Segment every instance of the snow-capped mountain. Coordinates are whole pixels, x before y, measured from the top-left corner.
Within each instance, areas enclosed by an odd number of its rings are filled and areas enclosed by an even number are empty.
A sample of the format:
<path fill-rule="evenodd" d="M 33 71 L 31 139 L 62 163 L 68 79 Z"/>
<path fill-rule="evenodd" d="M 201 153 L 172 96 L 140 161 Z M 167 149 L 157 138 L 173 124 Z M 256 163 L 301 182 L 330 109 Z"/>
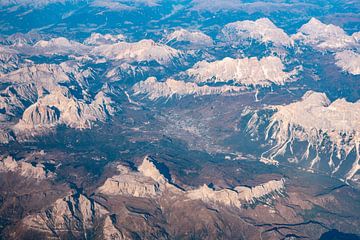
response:
<path fill-rule="evenodd" d="M 187 70 L 187 74 L 195 79 L 195 82 L 202 83 L 208 82 L 212 83 L 233 81 L 239 84 L 250 86 L 268 86 L 272 84 L 281 85 L 285 84 L 287 82 L 294 81 L 294 77 L 297 73 L 297 69 L 287 72 L 285 71 L 285 67 L 280 58 L 271 56 L 258 59 L 256 57 L 248 58 L 234 59 L 228 57 L 218 61 L 212 62 L 202 61 L 197 63 L 191 69 Z"/>
<path fill-rule="evenodd" d="M 85 53 L 88 51 L 88 47 L 78 42 L 62 37 L 57 37 L 59 38 L 53 38 L 47 41 L 48 40 L 41 40 L 34 44 L 31 49 L 34 55 L 61 55 L 76 54 L 80 54 L 80 55 Z"/>
<path fill-rule="evenodd" d="M 211 37 L 207 35 L 200 31 L 191 31 L 184 29 L 178 29 L 167 35 L 164 40 L 166 44 L 171 45 L 180 46 L 184 47 L 184 45 L 195 49 L 200 48 L 204 48 L 209 47 L 213 45 L 213 41 Z"/>
<path fill-rule="evenodd" d="M 292 38 L 295 40 L 300 41 L 317 49 L 324 50 L 338 50 L 351 47 L 357 44 L 356 35 L 355 33 L 353 36 L 348 35 L 343 29 L 338 26 L 331 24 L 325 24 L 315 18 L 311 18 L 308 23 L 304 24 Z"/>
<path fill-rule="evenodd" d="M 112 44 L 120 42 L 125 41 L 126 37 L 122 34 L 113 35 L 109 34 L 92 33 L 86 40 L 85 38 L 84 44 L 89 45 L 95 45 Z"/>
<path fill-rule="evenodd" d="M 161 65 L 168 65 L 173 63 L 176 59 L 181 57 L 182 53 L 181 51 L 162 44 L 157 43 L 152 40 L 145 39 L 138 42 L 131 43 L 127 42 L 121 42 L 113 44 L 108 44 L 97 46 L 92 50 L 91 54 L 97 56 L 102 56 L 109 60 L 115 60 L 127 62 L 129 63 L 134 62 L 149 62 L 154 61 Z"/>
<path fill-rule="evenodd" d="M 249 20 L 235 22 L 225 25 L 223 29 L 221 30 L 226 40 L 232 43 L 240 43 L 245 40 L 250 41 L 256 41 L 260 43 L 268 44 L 272 44 L 276 47 L 292 47 L 294 43 L 293 41 L 284 30 L 277 27 L 272 21 L 267 18 L 261 18 L 253 22 Z"/>

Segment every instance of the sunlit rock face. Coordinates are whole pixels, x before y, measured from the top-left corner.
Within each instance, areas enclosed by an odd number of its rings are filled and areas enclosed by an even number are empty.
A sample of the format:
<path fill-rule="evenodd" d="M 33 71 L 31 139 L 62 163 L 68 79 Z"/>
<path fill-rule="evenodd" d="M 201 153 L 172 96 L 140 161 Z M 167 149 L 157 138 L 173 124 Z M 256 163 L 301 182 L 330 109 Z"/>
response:
<path fill-rule="evenodd" d="M 226 85 L 222 86 L 206 86 L 208 85 L 199 86 L 197 83 L 180 81 L 181 80 L 168 79 L 163 82 L 158 81 L 156 78 L 151 77 L 144 81 L 138 83 L 133 86 L 133 90 L 135 95 L 144 95 L 151 100 L 155 100 L 161 98 L 181 97 L 189 95 L 195 96 L 214 95 L 218 94 L 219 95 L 227 94 L 231 95 L 245 90 L 245 88 L 237 86 L 230 86 Z"/>
<path fill-rule="evenodd" d="M 169 184 L 167 179 L 161 174 L 152 161 L 150 157 L 146 156 L 143 160 L 142 164 L 138 166 L 138 171 L 133 171 L 122 165 L 118 165 L 117 168 L 119 174 L 107 179 L 105 182 L 98 190 L 101 193 L 109 195 L 121 195 L 137 197 L 150 198 L 155 198 L 160 197 L 167 188 L 176 189 L 171 185 Z"/>
<path fill-rule="evenodd" d="M 128 236 L 127 236 L 115 226 L 113 219 L 114 218 L 108 215 L 105 219 L 104 221 L 103 230 L 103 239 L 106 240 L 123 240 L 128 239 Z"/>
<path fill-rule="evenodd" d="M 285 190 L 285 179 L 275 180 L 271 180 L 265 183 L 252 187 L 238 186 L 232 189 L 228 189 L 214 190 L 206 185 L 190 190 L 184 190 L 178 187 L 165 178 L 163 174 L 156 167 L 151 158 L 145 157 L 142 163 L 138 168 L 138 172 L 132 171 L 121 165 L 117 166 L 119 174 L 107 179 L 103 185 L 97 190 L 101 193 L 108 195 L 120 195 L 147 198 L 169 197 L 178 199 L 179 201 L 198 200 L 208 203 L 235 207 L 240 208 L 247 205 L 256 204 L 260 201 L 269 200 L 277 197 L 281 197 Z"/>
<path fill-rule="evenodd" d="M 280 58 L 271 56 L 259 59 L 255 58 L 243 58 L 241 59 L 225 58 L 221 60 L 213 62 L 202 61 L 197 63 L 193 68 L 187 70 L 187 74 L 195 79 L 195 82 L 202 83 L 210 82 L 213 83 L 234 81 L 235 82 L 244 85 L 257 86 L 268 86 L 272 84 L 281 85 L 294 80 L 293 78 L 298 71 L 295 69 L 289 72 L 285 72 L 285 67 Z"/>
<path fill-rule="evenodd" d="M 96 227 L 96 223 L 107 216 L 109 213 L 106 209 L 86 196 L 81 194 L 76 194 L 74 195 L 70 195 L 57 200 L 53 205 L 41 212 L 36 214 L 30 215 L 24 218 L 21 223 L 22 227 L 29 231 L 33 230 L 42 232 L 48 238 L 56 236 L 68 237 L 72 235 L 78 238 L 86 238 L 87 234 Z M 105 222 L 106 224 L 103 230 L 108 234 L 110 222 Z M 114 234 L 113 229 L 112 232 Z"/>
<path fill-rule="evenodd" d="M 311 18 L 309 22 L 303 25 L 298 31 L 292 38 L 296 40 L 302 41 L 303 43 L 314 47 L 321 50 L 337 50 L 347 48 L 355 45 L 357 42 L 356 38 L 347 34 L 343 29 L 335 25 L 331 24 L 325 24 L 321 22 L 315 18 Z"/>
<path fill-rule="evenodd" d="M 336 174 L 340 171 L 342 176 L 349 180 L 355 176 L 360 168 L 359 160 L 360 152 L 360 101 L 354 103 L 341 99 L 331 102 L 325 94 L 309 91 L 298 101 L 288 105 L 271 107 L 273 114 L 266 122 L 265 139 L 275 144 L 270 150 L 263 154 L 268 158 L 275 159 L 285 155 L 292 155 L 287 160 L 296 163 L 303 164 L 310 169 L 326 169 L 331 174 Z M 255 113 L 248 123 L 248 127 L 251 133 L 265 123 L 261 119 L 261 117 Z M 296 147 L 299 142 L 306 143 L 306 147 L 299 153 Z"/>
<path fill-rule="evenodd" d="M 89 82 L 94 80 L 92 69 L 88 68 L 83 68 L 80 64 L 69 61 L 58 64 L 37 64 L 21 68 L 3 75 L 1 78 L 3 82 L 10 85 L 2 89 L 0 99 L 2 100 L 0 106 L 3 110 L 0 114 L 0 121 L 6 122 L 11 119 L 21 118 L 17 122 L 13 129 L 17 135 L 21 135 L 31 133 L 37 134 L 49 132 L 47 130 L 61 124 L 74 128 L 82 129 L 91 127 L 93 123 L 98 121 L 102 122 L 108 119 L 114 112 L 111 100 L 104 91 L 100 91 L 92 98 L 86 89 L 89 85 Z M 74 89 L 78 92 L 76 97 L 73 93 Z M 5 141 L 11 140 L 11 136 L 9 136 Z"/>
<path fill-rule="evenodd" d="M 52 174 L 46 172 L 45 168 L 42 164 L 38 164 L 34 166 L 30 163 L 20 160 L 21 161 L 16 161 L 15 159 L 10 156 L 5 157 L 1 156 L 0 157 L 0 172 L 9 172 L 20 175 L 21 176 L 27 178 L 34 179 L 38 181 L 40 181 L 52 176 Z"/>
<path fill-rule="evenodd" d="M 55 93 L 47 95 L 36 102 L 25 110 L 21 119 L 15 127 L 16 131 L 26 131 L 40 129 L 44 128 L 44 129 L 53 127 L 59 124 L 64 124 L 70 127 L 83 129 L 84 128 L 90 128 L 92 123 L 98 121 L 105 121 L 113 112 L 111 105 L 111 100 L 105 96 L 102 92 L 98 93 L 93 101 L 89 103 L 84 102 L 65 95 L 60 92 L 55 92 Z"/>
<path fill-rule="evenodd" d="M 226 189 L 216 190 L 212 189 L 205 185 L 197 189 L 187 192 L 188 197 L 195 200 L 199 199 L 206 202 L 214 203 L 218 203 L 230 206 L 240 207 L 243 205 L 248 205 L 255 204 L 257 201 L 266 199 L 276 197 L 281 195 L 285 188 L 285 179 L 279 180 L 272 180 L 263 184 L 257 186 L 251 187 L 238 186 L 233 189 Z"/>
<path fill-rule="evenodd" d="M 360 54 L 357 53 L 353 51 L 348 50 L 344 50 L 346 51 L 339 52 L 335 54 L 336 65 L 342 69 L 344 71 L 354 75 L 359 75 L 360 73 Z"/>
<path fill-rule="evenodd" d="M 100 193 L 111 195 L 121 195 L 139 197 L 155 197 L 161 195 L 161 188 L 160 184 L 138 172 L 130 172 L 130 170 L 120 165 L 116 168 L 119 172 L 119 175 L 116 175 L 106 180 L 103 186 L 98 189 Z"/>
<path fill-rule="evenodd" d="M 277 47 L 292 47 L 294 43 L 293 41 L 283 29 L 279 28 L 272 23 L 268 18 L 261 18 L 255 21 L 244 20 L 246 21 L 239 21 L 227 24 L 222 30 L 222 33 L 227 41 L 231 42 L 240 43 L 245 40 L 250 41 L 252 40 L 261 43 L 267 44 L 271 44 Z"/>

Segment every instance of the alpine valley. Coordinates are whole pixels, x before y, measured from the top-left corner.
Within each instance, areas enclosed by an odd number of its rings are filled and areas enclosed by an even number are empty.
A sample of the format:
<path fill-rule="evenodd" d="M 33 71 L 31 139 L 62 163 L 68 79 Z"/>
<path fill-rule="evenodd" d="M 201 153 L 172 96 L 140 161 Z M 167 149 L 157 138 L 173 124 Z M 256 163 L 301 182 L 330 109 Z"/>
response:
<path fill-rule="evenodd" d="M 74 240 L 169 239 L 236 239 L 249 240 L 342 239 L 359 240 L 360 234 L 360 2 L 347 0 L 132 0 L 0 0 L 0 240 L 45 240 L 49 239 Z"/>

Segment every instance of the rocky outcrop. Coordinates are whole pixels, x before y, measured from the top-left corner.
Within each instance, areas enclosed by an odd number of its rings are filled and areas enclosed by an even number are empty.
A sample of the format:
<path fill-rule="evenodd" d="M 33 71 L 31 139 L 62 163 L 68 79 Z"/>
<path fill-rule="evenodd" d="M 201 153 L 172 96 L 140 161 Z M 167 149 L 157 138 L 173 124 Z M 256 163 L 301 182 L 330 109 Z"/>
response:
<path fill-rule="evenodd" d="M 0 144 L 7 144 L 12 141 L 14 140 L 14 136 L 11 133 L 11 132 L 6 129 L 0 129 Z"/>
<path fill-rule="evenodd" d="M 40 164 L 33 165 L 30 163 L 23 161 L 17 161 L 13 158 L 10 156 L 6 156 L 8 157 L 0 157 L 0 172 L 12 172 L 21 176 L 28 178 L 34 179 L 40 181 L 52 176 L 52 174 L 46 172 L 44 165 Z"/>
<path fill-rule="evenodd" d="M 2 114 L 11 116 L 15 116 L 25 110 L 23 116 L 23 120 L 33 122 L 35 125 L 41 123 L 47 123 L 51 124 L 59 120 L 59 113 L 63 112 L 66 107 L 74 104 L 74 108 L 80 108 L 87 105 L 79 102 L 70 94 L 70 90 L 63 85 L 72 85 L 75 87 L 84 88 L 88 86 L 88 81 L 93 78 L 92 71 L 90 68 L 82 69 L 81 65 L 73 62 L 64 62 L 60 64 L 38 64 L 21 68 L 17 70 L 4 75 L 2 77 L 3 82 L 8 83 L 10 86 L 4 89 L 0 97 L 3 101 L 0 103 L 0 107 L 5 110 Z M 92 108 L 97 108 L 104 102 L 108 102 L 108 99 L 104 97 L 103 93 L 99 93 L 93 101 Z M 87 100 L 86 92 L 83 97 Z"/>
<path fill-rule="evenodd" d="M 109 195 L 121 195 L 139 197 L 145 197 L 154 198 L 162 194 L 162 186 L 158 183 L 138 172 L 131 172 L 126 168 L 121 165 L 117 167 L 119 174 L 107 179 L 105 182 L 98 190 L 101 193 Z"/>
<path fill-rule="evenodd" d="M 112 177 L 106 180 L 105 183 L 97 190 L 101 193 L 109 195 L 121 195 L 138 197 L 142 197 L 155 198 L 161 196 L 164 190 L 169 186 L 166 179 L 164 177 L 155 166 L 152 162 L 150 157 L 146 156 L 141 164 L 138 168 L 138 172 L 132 171 L 126 167 L 119 165 L 117 167 L 119 174 Z"/>
<path fill-rule="evenodd" d="M 155 70 L 156 72 L 156 68 L 152 68 L 148 66 L 143 66 L 136 64 L 122 63 L 118 65 L 117 65 L 106 73 L 106 78 L 110 80 L 111 81 L 118 81 L 133 80 L 142 79 L 146 78 L 147 75 Z"/>
<path fill-rule="evenodd" d="M 204 201 L 204 202 L 217 203 L 240 208 L 241 206 L 255 204 L 259 201 L 260 202 L 274 197 L 279 196 L 284 192 L 285 186 L 285 179 L 279 180 L 272 180 L 263 184 L 256 186 L 252 187 L 238 186 L 233 189 L 227 189 L 215 190 L 205 185 L 197 189 L 189 191 L 185 194 L 191 199 L 197 200 L 198 199 Z"/>
<path fill-rule="evenodd" d="M 224 35 L 226 41 L 233 43 L 241 43 L 242 41 L 249 40 L 251 41 L 254 40 L 261 43 L 268 44 L 272 44 L 277 47 L 292 47 L 294 43 L 292 39 L 281 29 L 276 26 L 267 18 L 261 18 L 253 22 L 249 20 L 235 22 L 226 24 L 222 30 L 222 34 Z"/>
<path fill-rule="evenodd" d="M 7 120 L 10 118 L 18 117 L 28 107 L 39 99 L 51 93 L 58 94 L 60 93 L 68 95 L 70 90 L 63 85 L 71 85 L 74 87 L 87 87 L 89 79 L 93 78 L 91 68 L 82 69 L 80 65 L 73 62 L 64 62 L 58 65 L 56 64 L 37 64 L 30 66 L 24 67 L 1 76 L 1 81 L 8 86 L 1 90 L 0 100 L 0 114 L 1 118 Z"/>
<path fill-rule="evenodd" d="M 9 48 L 6 46 L 1 46 L 0 44 L 0 77 L 1 75 L 2 74 L 7 73 L 17 69 L 20 63 L 19 62 L 20 59 L 19 59 L 17 51 L 14 50 Z"/>
<path fill-rule="evenodd" d="M 133 86 L 133 90 L 135 95 L 144 95 L 151 100 L 155 100 L 161 98 L 170 98 L 174 96 L 179 97 L 190 95 L 196 96 L 213 95 L 220 94 L 218 95 L 227 94 L 234 94 L 246 90 L 246 88 L 237 86 L 226 86 L 228 85 L 220 86 L 206 86 L 208 85 L 199 86 L 197 83 L 180 81 L 172 79 L 168 79 L 163 82 L 158 81 L 155 77 L 151 77 L 146 80 L 138 83 Z"/>
<path fill-rule="evenodd" d="M 0 121 L 6 123 L 13 122 L 18 124 L 6 127 L 10 129 L 14 129 L 15 135 L 25 135 L 22 133 L 31 132 L 31 135 L 36 135 L 40 133 L 47 132 L 47 128 L 51 128 L 60 124 L 64 124 L 70 127 L 77 128 L 90 128 L 93 122 L 100 121 L 104 121 L 110 117 L 114 111 L 109 97 L 101 90 L 93 98 L 88 92 L 89 84 L 94 78 L 92 69 L 88 68 L 84 68 L 78 63 L 71 61 L 58 64 L 37 64 L 21 68 L 1 76 L 4 86 L 0 93 Z M 4 131 L 3 137 L 9 136 L 0 142 L 10 142 L 9 131 Z"/>
<path fill-rule="evenodd" d="M 131 239 L 128 237 L 118 229 L 115 225 L 113 220 L 114 216 L 111 216 L 109 215 L 105 217 L 103 228 L 103 240 L 120 240 Z"/>
<path fill-rule="evenodd" d="M 69 83 L 73 81 L 81 85 L 86 85 L 86 79 L 92 78 L 92 70 L 89 68 L 85 68 L 83 69 L 81 65 L 75 62 L 70 61 L 66 62 L 63 62 L 59 64 L 36 64 L 20 68 L 7 74 L 2 76 L 2 79 L 7 82 L 14 84 L 18 84 L 33 83 L 37 86 L 39 90 L 42 88 L 48 91 L 59 88 L 59 84 Z"/>
<path fill-rule="evenodd" d="M 41 212 L 24 218 L 21 223 L 22 227 L 25 227 L 27 230 L 40 232 L 47 238 L 67 238 L 72 236 L 78 239 L 88 239 L 91 234 L 94 230 L 95 226 L 99 222 L 109 214 L 107 210 L 95 201 L 82 194 L 74 194 L 57 200 L 52 206 Z M 104 227 L 104 232 L 106 229 L 106 233 L 109 233 L 110 223 L 108 222 Z"/>
<path fill-rule="evenodd" d="M 82 129 L 91 127 L 93 122 L 100 121 L 104 121 L 113 114 L 114 110 L 111 105 L 111 100 L 102 92 L 98 93 L 93 101 L 89 103 L 76 99 L 73 97 L 64 95 L 60 92 L 56 92 L 39 99 L 38 101 L 25 110 L 21 119 L 17 125 L 16 123 L 15 130 L 18 132 L 40 129 L 45 129 L 53 127 L 59 124 L 64 124 L 70 127 Z"/>
<path fill-rule="evenodd" d="M 163 174 L 158 169 L 151 158 L 147 156 L 143 160 L 142 164 L 138 168 L 138 172 L 131 171 L 127 168 L 121 165 L 118 166 L 118 170 L 119 174 L 107 179 L 103 185 L 97 190 L 101 193 L 108 195 L 119 195 L 150 198 L 156 198 L 168 196 L 175 198 L 179 201 L 197 200 L 201 200 L 208 203 L 218 204 L 240 208 L 249 205 L 268 200 L 278 196 L 282 196 L 285 190 L 285 179 L 273 180 L 257 186 L 252 187 L 238 186 L 232 189 L 228 189 L 214 190 L 206 185 L 192 190 L 184 190 L 171 183 L 171 180 L 165 178 Z"/>
<path fill-rule="evenodd" d="M 252 131 L 261 128 L 261 125 L 266 124 L 265 139 L 269 141 L 274 141 L 275 145 L 263 156 L 270 159 L 276 159 L 286 155 L 286 160 L 296 163 L 303 164 L 307 162 L 306 166 L 310 169 L 324 169 L 331 174 L 335 174 L 338 172 L 345 172 L 345 179 L 352 179 L 356 174 L 360 168 L 360 124 L 360 101 L 353 103 L 343 99 L 339 99 L 331 103 L 325 94 L 309 91 L 303 96 L 301 100 L 284 106 L 272 106 L 269 111 L 274 111 L 270 119 L 263 121 L 258 114 L 254 114 L 248 123 L 248 128 Z M 304 150 L 299 153 L 294 146 L 300 143 L 306 143 L 305 147 L 298 148 Z M 353 164 L 344 164 L 344 161 L 351 162 Z M 323 164 L 324 160 L 328 164 Z"/>
<path fill-rule="evenodd" d="M 357 53 L 353 51 L 348 50 L 344 50 L 346 51 L 339 52 L 335 54 L 336 65 L 342 69 L 344 71 L 354 75 L 360 75 L 360 54 Z"/>
<path fill-rule="evenodd" d="M 22 113 L 26 108 L 30 104 L 36 101 L 39 93 L 37 88 L 35 84 L 30 83 L 28 84 L 10 85 L 1 91 L 0 100 L 0 109 L 3 111 L 0 111 L 0 121 L 5 122 L 10 120 L 16 117 Z"/>
<path fill-rule="evenodd" d="M 297 72 L 296 68 L 290 72 L 285 72 L 285 67 L 280 58 L 271 56 L 265 57 L 259 60 L 255 57 L 251 58 L 236 59 L 230 58 L 225 58 L 221 60 L 213 62 L 202 61 L 197 63 L 193 68 L 187 70 L 187 74 L 195 79 L 195 81 L 199 83 L 210 82 L 212 83 L 221 82 L 225 83 L 230 81 L 234 81 L 239 84 L 257 86 L 267 86 L 271 84 L 282 85 L 290 81 L 294 81 L 293 77 Z"/>

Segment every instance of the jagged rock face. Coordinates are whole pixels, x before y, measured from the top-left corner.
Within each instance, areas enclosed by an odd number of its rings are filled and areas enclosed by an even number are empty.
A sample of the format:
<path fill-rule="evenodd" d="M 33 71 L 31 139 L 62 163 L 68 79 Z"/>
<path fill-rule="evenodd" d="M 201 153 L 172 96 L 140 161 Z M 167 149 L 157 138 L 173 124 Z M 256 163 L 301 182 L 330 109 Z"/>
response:
<path fill-rule="evenodd" d="M 325 94 L 310 91 L 306 93 L 300 101 L 283 106 L 272 106 L 274 112 L 268 121 L 262 121 L 258 114 L 254 114 L 247 125 L 250 131 L 255 132 L 262 124 L 266 124 L 265 139 L 269 141 L 273 141 L 275 145 L 267 152 L 263 156 L 270 159 L 275 159 L 289 154 L 293 156 L 287 160 L 296 163 L 305 163 L 305 166 L 311 169 L 325 169 L 332 174 L 339 174 L 349 180 L 354 178 L 360 168 L 360 124 L 360 102 L 351 103 L 343 99 L 339 99 L 331 103 Z M 295 143 L 306 143 L 307 147 L 297 149 Z"/>
<path fill-rule="evenodd" d="M 212 189 L 205 185 L 197 189 L 187 192 L 187 197 L 194 199 L 199 199 L 206 202 L 214 203 L 218 203 L 231 206 L 237 207 L 239 208 L 244 205 L 254 204 L 259 201 L 282 195 L 281 194 L 285 188 L 284 184 L 286 180 L 283 179 L 279 180 L 272 180 L 263 184 L 254 187 L 250 187 L 238 186 L 233 189 L 228 189 L 216 190 Z"/>
<path fill-rule="evenodd" d="M 82 86 L 87 86 L 87 79 L 92 78 L 92 71 L 90 68 L 82 69 L 80 65 L 76 63 L 72 62 L 64 62 L 60 64 L 37 64 L 30 66 L 24 67 L 12 72 L 2 76 L 2 79 L 6 82 L 13 84 L 28 84 L 33 83 L 37 88 L 38 92 L 42 92 L 44 91 L 50 92 L 56 90 L 63 89 L 58 85 L 72 82 L 73 81 Z"/>
<path fill-rule="evenodd" d="M 175 30 L 175 31 L 166 36 L 165 41 L 166 44 L 171 45 L 182 45 L 186 44 L 191 48 L 201 48 L 208 47 L 213 45 L 213 41 L 212 38 L 205 34 L 199 31 L 189 31 L 185 29 L 178 29 L 180 30 Z"/>
<path fill-rule="evenodd" d="M 52 176 L 52 174 L 46 172 L 45 168 L 42 164 L 38 164 L 34 166 L 30 163 L 23 161 L 17 161 L 13 158 L 10 156 L 6 156 L 8 157 L 1 157 L 0 164 L 0 172 L 12 172 L 21 176 L 28 178 L 31 178 L 40 181 Z"/>
<path fill-rule="evenodd" d="M 146 156 L 143 160 L 142 164 L 138 168 L 138 172 L 131 171 L 128 168 L 121 165 L 117 166 L 119 174 L 112 177 L 106 180 L 103 186 L 98 189 L 101 193 L 109 195 L 121 195 L 139 197 L 155 198 L 161 196 L 166 189 L 171 190 L 176 190 L 174 186 L 168 183 L 168 181 L 160 172 L 156 167 L 149 156 Z"/>
<path fill-rule="evenodd" d="M 109 44 L 113 44 L 115 43 L 124 41 L 126 38 L 123 34 L 114 35 L 108 34 L 92 33 L 91 36 L 86 39 L 85 38 L 84 44 L 89 45 L 97 46 L 98 45 Z"/>
<path fill-rule="evenodd" d="M 52 238 L 56 237 L 65 238 L 72 236 L 78 239 L 88 239 L 91 235 L 91 233 L 98 222 L 109 214 L 107 210 L 93 200 L 81 194 L 74 194 L 57 200 L 52 206 L 40 213 L 28 216 L 21 221 L 21 226 L 30 231 L 36 231 L 42 233 L 47 238 Z M 105 226 L 109 229 L 109 223 Z"/>
<path fill-rule="evenodd" d="M 346 51 L 339 52 L 335 54 L 336 65 L 338 66 L 344 71 L 354 75 L 359 75 L 360 73 L 360 54 L 357 53 L 353 51 L 348 50 L 344 50 Z"/>
<path fill-rule="evenodd" d="M 192 68 L 186 71 L 187 73 L 194 78 L 196 82 L 204 83 L 205 82 L 227 82 L 232 80 L 239 84 L 257 86 L 255 85 L 263 86 L 267 86 L 271 84 L 282 85 L 293 80 L 292 78 L 297 72 L 295 69 L 291 72 L 284 72 L 285 67 L 280 59 L 281 58 L 269 56 L 270 57 L 265 57 L 259 60 L 256 58 L 245 58 L 241 59 L 225 58 L 223 60 L 212 62 L 203 61 L 199 62 Z"/>
<path fill-rule="evenodd" d="M 352 36 L 347 35 L 345 31 L 341 28 L 332 24 L 327 25 L 312 17 L 309 22 L 303 25 L 298 31 L 292 38 L 295 40 L 299 40 L 306 44 L 322 50 L 335 50 L 342 49 L 356 45 L 356 39 Z"/>
<path fill-rule="evenodd" d="M 260 201 L 265 201 L 272 198 L 280 196 L 285 190 L 285 179 L 273 180 L 257 186 L 252 187 L 238 186 L 233 189 L 228 189 L 214 190 L 205 185 L 201 187 L 186 191 L 169 182 L 157 168 L 150 157 L 146 156 L 138 168 L 138 172 L 131 171 L 126 167 L 119 165 L 118 170 L 120 174 L 112 177 L 106 180 L 103 186 L 98 189 L 99 192 L 108 195 L 121 195 L 138 197 L 153 198 L 168 196 L 178 199 L 178 201 L 201 200 L 207 203 L 218 204 L 240 208 L 246 205 L 255 204 Z"/>
<path fill-rule="evenodd" d="M 132 43 L 125 42 L 121 42 L 109 45 L 103 45 L 95 47 L 92 51 L 92 55 L 98 56 L 102 56 L 110 60 L 115 60 L 131 62 L 149 62 L 154 61 L 161 65 L 168 65 L 174 62 L 175 58 L 181 58 L 182 52 L 165 45 L 156 43 L 152 40 L 145 40 L 147 39 Z"/>
<path fill-rule="evenodd" d="M 1 93 L 0 98 L 0 109 L 2 109 L 0 121 L 7 121 L 14 117 L 18 116 L 20 114 L 25 110 L 28 105 L 36 101 L 38 97 L 38 91 L 35 84 L 30 83 L 28 84 L 23 84 L 11 86 L 6 87 Z"/>
<path fill-rule="evenodd" d="M 22 33 L 15 33 L 8 36 L 2 41 L 0 42 L 3 44 L 17 46 L 31 45 L 35 43 L 45 36 L 42 35 L 42 34 L 35 32 L 34 32 L 30 31 L 32 32 Z"/>
<path fill-rule="evenodd" d="M 150 158 L 152 157 L 146 156 L 143 160 L 142 164 L 138 167 L 138 171 L 143 174 L 143 175 L 152 179 L 160 184 L 164 184 L 168 181 L 166 179 L 160 172 L 152 161 L 154 160 Z"/>
<path fill-rule="evenodd" d="M 118 81 L 138 79 L 143 79 L 153 70 L 147 66 L 141 66 L 134 64 L 123 63 L 113 68 L 106 73 L 106 78 L 110 80 L 111 81 Z"/>
<path fill-rule="evenodd" d="M 49 105 L 36 105 L 33 107 L 28 108 L 25 112 L 24 111 L 23 118 L 24 124 L 30 124 L 35 126 L 40 125 L 54 125 L 59 119 L 59 111 L 57 108 L 48 106 Z"/>
<path fill-rule="evenodd" d="M 11 133 L 10 133 L 4 129 L 1 129 L 0 132 L 0 143 L 3 144 L 7 144 L 12 141 L 14 140 L 14 138 Z"/>
<path fill-rule="evenodd" d="M 246 90 L 244 87 L 234 86 L 224 86 L 214 87 L 203 85 L 205 86 L 200 86 L 196 83 L 190 82 L 179 81 L 172 79 L 168 79 L 164 82 L 159 82 L 155 77 L 151 77 L 146 80 L 138 83 L 133 86 L 134 95 L 144 95 L 151 100 L 155 100 L 161 98 L 170 98 L 174 96 L 180 97 L 189 95 L 198 96 L 210 95 L 221 94 L 234 94 L 238 92 Z"/>
<path fill-rule="evenodd" d="M 91 78 L 91 70 L 89 69 L 81 70 L 79 65 L 64 62 L 58 65 L 54 64 L 39 64 L 21 68 L 1 76 L 2 83 L 9 85 L 1 91 L 0 100 L 1 98 L 0 108 L 4 110 L 0 113 L 5 120 L 19 116 L 22 112 L 39 98 L 52 92 L 67 92 L 67 89 L 59 84 L 68 84 L 73 81 L 82 86 L 87 86 L 86 81 L 87 78 Z"/>
<path fill-rule="evenodd" d="M 106 97 L 103 92 L 99 92 L 91 103 L 87 103 L 76 99 L 72 97 L 63 95 L 62 93 L 56 92 L 39 99 L 38 101 L 25 110 L 21 119 L 15 127 L 16 131 L 26 131 L 53 127 L 58 124 L 64 124 L 73 128 L 90 128 L 92 123 L 96 121 L 104 121 L 113 114 L 114 110 L 112 107 L 110 98 Z"/>
<path fill-rule="evenodd" d="M 0 77 L 1 75 L 2 74 L 7 73 L 14 70 L 18 68 L 19 64 L 19 58 L 16 51 L 8 48 L 8 47 L 0 45 Z"/>
<path fill-rule="evenodd" d="M 107 120 L 114 112 L 110 98 L 101 91 L 96 94 L 95 97 L 91 97 L 87 90 L 90 81 L 94 79 L 92 69 L 88 68 L 83 69 L 80 64 L 72 62 L 65 62 L 58 64 L 38 64 L 22 68 L 1 76 L 5 83 L 10 85 L 1 91 L 0 116 L 0 120 L 5 122 L 22 116 L 14 128 L 16 134 L 24 135 L 23 133 L 36 130 L 37 134 L 42 133 L 46 130 L 60 124 L 64 124 L 70 127 L 77 128 L 90 128 L 93 122 Z M 71 92 L 77 90 L 82 96 L 75 97 Z M 1 142 L 7 142 L 11 140 L 10 137 Z"/>
<path fill-rule="evenodd" d="M 290 47 L 294 45 L 293 41 L 284 31 L 273 24 L 269 19 L 265 18 L 261 18 L 255 21 L 245 20 L 247 21 L 239 21 L 227 24 L 222 30 L 222 34 L 223 34 L 226 40 L 232 43 L 240 43 L 245 40 L 255 40 L 261 43 L 272 44 L 277 47 Z"/>
<path fill-rule="evenodd" d="M 106 216 L 104 221 L 103 232 L 103 239 L 106 240 L 121 240 L 130 239 L 116 227 L 111 216 Z"/>

